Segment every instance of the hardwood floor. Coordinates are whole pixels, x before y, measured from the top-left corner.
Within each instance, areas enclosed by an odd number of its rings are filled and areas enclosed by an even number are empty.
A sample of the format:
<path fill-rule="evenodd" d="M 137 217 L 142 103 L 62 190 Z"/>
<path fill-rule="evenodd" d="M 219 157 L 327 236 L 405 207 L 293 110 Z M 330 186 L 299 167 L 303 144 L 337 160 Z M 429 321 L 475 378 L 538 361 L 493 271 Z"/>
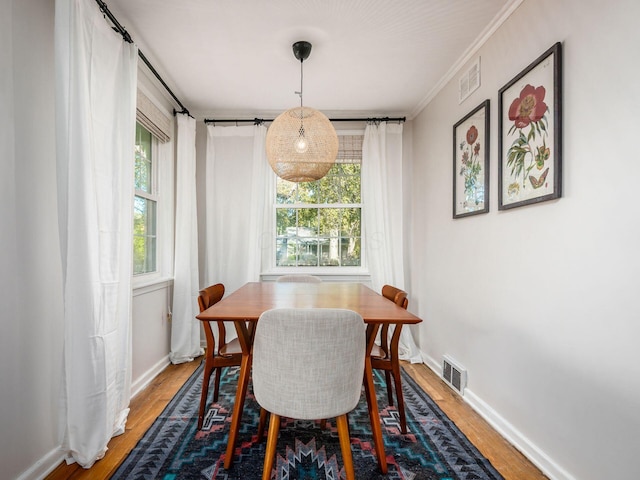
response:
<path fill-rule="evenodd" d="M 67 466 L 63 461 L 45 480 L 81 479 L 92 480 L 109 479 L 119 465 L 133 448 L 158 416 L 200 363 L 200 358 L 192 362 L 175 365 L 170 365 L 154 379 L 150 385 L 131 400 L 130 411 L 126 425 L 125 433 L 110 440 L 105 456 L 94 464 L 90 469 L 84 469 L 76 463 Z"/>
<path fill-rule="evenodd" d="M 536 480 L 547 479 L 545 475 L 499 434 L 456 393 L 449 387 L 429 368 L 425 365 L 403 363 L 403 367 L 421 387 L 456 425 L 501 474 L 507 480 Z"/>
<path fill-rule="evenodd" d="M 109 479 L 163 409 L 200 363 L 196 361 L 184 364 L 171 365 L 155 378 L 151 384 L 131 401 L 130 410 L 125 433 L 111 440 L 104 458 L 96 462 L 92 468 L 84 469 L 75 464 L 67 465 L 62 462 L 45 480 L 85 479 L 98 480 Z M 547 478 L 519 452 L 497 433 L 433 372 L 424 365 L 411 365 L 406 363 L 402 366 L 432 398 L 448 416 L 507 480 L 537 480 Z"/>

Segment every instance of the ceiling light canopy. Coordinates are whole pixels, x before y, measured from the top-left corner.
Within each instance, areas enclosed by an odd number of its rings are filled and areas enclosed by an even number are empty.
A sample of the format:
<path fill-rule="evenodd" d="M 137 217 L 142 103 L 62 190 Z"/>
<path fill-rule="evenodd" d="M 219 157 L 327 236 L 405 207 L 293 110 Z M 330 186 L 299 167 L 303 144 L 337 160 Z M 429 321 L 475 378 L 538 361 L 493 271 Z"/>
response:
<path fill-rule="evenodd" d="M 335 162 L 338 150 L 338 139 L 335 129 L 327 117 L 319 111 L 312 108 L 303 106 L 303 61 L 309 57 L 312 46 L 309 42 L 301 41 L 293 44 L 294 55 L 301 63 L 301 86 L 300 91 L 295 93 L 300 96 L 300 106 L 288 110 L 279 115 L 272 123 L 268 130 L 266 140 L 267 157 L 272 169 L 279 177 L 292 182 L 305 182 L 318 180 L 327 174 Z"/>

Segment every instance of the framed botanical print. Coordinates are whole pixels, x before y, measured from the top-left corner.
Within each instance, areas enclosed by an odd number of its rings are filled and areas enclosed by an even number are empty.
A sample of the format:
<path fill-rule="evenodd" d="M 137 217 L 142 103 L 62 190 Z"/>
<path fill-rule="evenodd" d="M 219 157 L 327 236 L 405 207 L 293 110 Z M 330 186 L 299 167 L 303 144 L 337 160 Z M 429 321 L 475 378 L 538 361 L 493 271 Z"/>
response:
<path fill-rule="evenodd" d="M 562 181 L 561 94 L 561 44 L 557 42 L 507 84 L 499 90 L 499 124 L 498 209 L 502 210 L 545 201 L 561 197 Z"/>
<path fill-rule="evenodd" d="M 489 100 L 487 99 L 453 126 L 453 218 L 458 218 L 489 212 Z"/>

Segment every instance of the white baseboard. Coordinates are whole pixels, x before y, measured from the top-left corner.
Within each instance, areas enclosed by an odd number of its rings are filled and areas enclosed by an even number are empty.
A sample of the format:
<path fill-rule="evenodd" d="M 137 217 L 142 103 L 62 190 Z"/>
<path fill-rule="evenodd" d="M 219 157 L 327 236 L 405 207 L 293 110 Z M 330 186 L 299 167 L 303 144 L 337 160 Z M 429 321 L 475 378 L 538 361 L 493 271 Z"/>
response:
<path fill-rule="evenodd" d="M 513 446 L 522 453 L 548 477 L 552 480 L 574 480 L 576 479 L 560 466 L 542 450 L 511 424 L 502 417 L 484 401 L 473 393 L 468 387 L 465 391 L 464 400 Z"/>
<path fill-rule="evenodd" d="M 576 480 L 573 476 L 557 464 L 552 458 L 539 448 L 491 407 L 473 392 L 470 388 L 466 388 L 462 398 L 467 403 L 500 434 L 552 480 Z M 16 480 L 36 480 L 44 478 L 49 474 L 64 460 L 65 454 L 60 448 L 56 448 L 44 456 L 19 476 Z M 170 364 L 169 357 L 165 356 L 150 369 L 138 378 L 132 385 L 132 398 L 146 387 L 163 370 Z M 423 360 L 426 366 L 432 370 L 440 377 L 442 373 L 441 364 L 422 352 Z"/>
<path fill-rule="evenodd" d="M 576 479 L 559 465 L 548 455 L 511 424 L 488 404 L 482 400 L 479 396 L 475 395 L 471 389 L 467 387 L 464 391 L 463 400 L 468 404 L 503 437 L 546 475 L 551 480 L 574 480 Z M 434 359 L 423 352 L 422 356 L 425 364 L 441 378 L 442 376 L 442 365 Z"/>
<path fill-rule="evenodd" d="M 437 362 L 431 357 L 421 351 L 422 358 L 425 365 L 429 367 L 438 377 L 442 378 L 442 366 L 441 362 Z"/>
<path fill-rule="evenodd" d="M 66 454 L 58 447 L 49 452 L 35 463 L 27 470 L 20 475 L 16 480 L 39 480 L 44 478 L 52 472 L 64 459 Z"/>
<path fill-rule="evenodd" d="M 167 355 L 150 368 L 147 372 L 143 373 L 139 378 L 132 382 L 131 389 L 131 397 L 133 398 L 145 388 L 149 385 L 152 380 L 170 364 L 169 355 Z"/>

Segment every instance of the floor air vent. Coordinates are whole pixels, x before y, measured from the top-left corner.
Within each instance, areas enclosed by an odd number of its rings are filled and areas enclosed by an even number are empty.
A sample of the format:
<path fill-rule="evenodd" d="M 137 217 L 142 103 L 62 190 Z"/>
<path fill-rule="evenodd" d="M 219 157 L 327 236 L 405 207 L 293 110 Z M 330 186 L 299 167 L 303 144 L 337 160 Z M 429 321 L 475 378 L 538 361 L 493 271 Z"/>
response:
<path fill-rule="evenodd" d="M 443 368 L 442 373 L 444 381 L 448 384 L 455 390 L 462 395 L 465 387 L 466 386 L 467 374 L 466 370 L 446 355 L 443 358 Z"/>

